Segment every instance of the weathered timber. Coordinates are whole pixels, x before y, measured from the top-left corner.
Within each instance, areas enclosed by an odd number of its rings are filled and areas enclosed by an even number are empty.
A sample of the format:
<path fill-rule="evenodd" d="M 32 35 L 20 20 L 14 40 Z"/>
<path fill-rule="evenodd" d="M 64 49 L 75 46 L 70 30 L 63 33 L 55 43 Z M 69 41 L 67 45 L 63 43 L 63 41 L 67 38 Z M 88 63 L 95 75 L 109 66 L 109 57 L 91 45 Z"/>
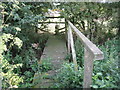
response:
<path fill-rule="evenodd" d="M 90 52 L 91 56 L 93 53 L 94 57 L 94 60 L 100 60 L 104 58 L 103 52 L 94 44 L 86 37 L 73 25 L 69 20 L 68 22 L 71 27 L 72 29 L 73 27 L 73 30 L 79 38 L 82 43 L 83 43 L 86 48 L 87 48 L 88 52 Z"/>
<path fill-rule="evenodd" d="M 93 61 L 96 60 L 100 60 L 104 58 L 103 52 L 94 44 L 86 37 L 73 25 L 69 20 L 68 23 L 73 30 L 77 35 L 84 46 L 85 47 L 84 56 L 84 75 L 83 84 L 83 88 L 90 88 L 91 82 L 92 84 L 92 79 L 93 65 Z"/>
<path fill-rule="evenodd" d="M 68 33 L 67 32 L 67 22 L 65 18 L 65 34 L 66 44 L 67 44 Z M 67 46 L 68 45 L 66 45 L 66 46 Z"/>
<path fill-rule="evenodd" d="M 84 48 L 84 74 L 83 83 L 84 81 L 83 87 L 86 88 L 90 88 L 90 86 L 92 82 L 92 78 L 93 66 L 93 59 L 94 59 L 93 55 L 91 55 L 89 51 L 88 52 L 86 48 Z"/>
<path fill-rule="evenodd" d="M 68 35 L 67 40 L 68 42 L 67 43 L 68 53 L 70 53 L 70 29 L 69 31 L 70 27 L 68 27 L 68 30 L 67 37 Z"/>
<path fill-rule="evenodd" d="M 69 25 L 68 33 L 69 31 L 68 35 L 70 42 L 69 40 L 70 44 L 72 53 L 73 62 L 75 66 L 74 65 L 76 72 L 78 69 L 76 58 L 76 52 L 75 51 L 73 38 L 71 27 Z"/>
<path fill-rule="evenodd" d="M 50 70 L 46 72 L 41 74 L 39 72 L 35 72 L 37 73 L 34 75 L 34 78 L 33 80 L 34 86 L 32 87 L 37 88 L 48 88 L 52 85 L 55 84 L 54 78 L 53 77 L 57 75 L 59 73 L 59 69 L 63 66 L 61 65 L 66 62 L 64 59 L 67 54 L 67 52 L 65 40 L 64 35 L 55 35 L 51 34 L 48 36 L 50 36 L 46 44 L 46 47 L 45 47 L 42 55 L 40 61 L 38 61 L 38 65 L 40 65 L 45 61 L 49 60 L 49 61 L 51 64 L 51 70 Z M 42 78 L 43 77 L 45 78 Z"/>

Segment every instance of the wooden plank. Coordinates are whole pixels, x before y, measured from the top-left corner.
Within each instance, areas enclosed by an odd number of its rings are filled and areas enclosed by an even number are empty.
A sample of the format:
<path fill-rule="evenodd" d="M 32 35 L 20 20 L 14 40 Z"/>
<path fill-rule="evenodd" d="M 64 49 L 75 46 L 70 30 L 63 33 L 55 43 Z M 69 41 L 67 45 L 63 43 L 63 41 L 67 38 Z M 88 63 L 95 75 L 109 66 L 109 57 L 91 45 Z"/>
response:
<path fill-rule="evenodd" d="M 69 20 L 68 22 L 69 24 L 73 29 L 81 41 L 87 49 L 87 50 L 92 53 L 89 53 L 94 55 L 94 59 L 96 60 L 100 60 L 104 58 L 103 52 L 94 44 L 86 37 L 73 25 Z"/>
<path fill-rule="evenodd" d="M 67 32 L 68 36 L 67 34 L 68 38 L 67 37 L 68 42 L 67 43 L 68 53 L 70 53 L 70 29 L 69 31 L 70 27 L 68 27 L 68 34 Z"/>
<path fill-rule="evenodd" d="M 71 28 L 70 25 L 68 31 L 69 29 L 69 35 L 68 35 L 70 39 L 70 44 L 72 52 L 72 54 L 73 62 L 75 66 L 75 70 L 78 71 L 78 68 L 76 58 L 76 54 L 74 46 L 73 37 Z"/>
<path fill-rule="evenodd" d="M 50 64 L 51 62 L 52 68 L 52 69 L 47 72 L 42 74 L 37 72 L 35 73 L 33 81 L 34 86 L 32 87 L 37 88 L 49 88 L 52 82 L 53 84 L 55 83 L 52 78 L 49 77 L 54 77 L 58 72 L 58 68 L 59 70 L 62 66 L 62 64 L 66 62 L 64 59 L 67 54 L 66 42 L 65 41 L 64 35 L 55 35 L 49 34 L 50 37 L 49 38 L 46 44 L 46 47 L 45 47 L 42 55 L 40 59 L 40 61 L 38 61 L 38 65 L 39 65 L 43 62 L 49 60 Z M 49 74 L 45 76 L 47 76 L 47 78 L 40 78 L 42 77 L 46 74 Z"/>
<path fill-rule="evenodd" d="M 66 34 L 68 33 L 67 26 L 67 22 L 65 18 L 65 38 L 67 42 L 68 35 Z"/>
<path fill-rule="evenodd" d="M 93 66 L 93 62 L 94 56 L 90 54 L 90 53 L 85 47 L 84 50 L 84 56 L 85 54 L 84 59 L 84 75 L 83 84 L 83 88 L 90 88 L 90 86 L 92 82 L 92 78 Z"/>

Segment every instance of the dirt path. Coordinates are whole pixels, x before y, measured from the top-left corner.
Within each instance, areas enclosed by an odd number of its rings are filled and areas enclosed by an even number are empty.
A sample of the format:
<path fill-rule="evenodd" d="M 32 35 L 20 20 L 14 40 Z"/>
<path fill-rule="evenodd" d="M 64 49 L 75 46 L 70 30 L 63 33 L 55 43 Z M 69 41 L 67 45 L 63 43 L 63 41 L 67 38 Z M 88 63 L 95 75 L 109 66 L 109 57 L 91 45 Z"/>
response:
<path fill-rule="evenodd" d="M 37 73 L 36 72 L 35 77 L 33 81 L 35 83 L 36 83 L 34 87 L 35 88 L 49 88 L 54 82 L 53 78 L 58 72 L 58 68 L 59 70 L 61 66 L 64 61 L 64 59 L 67 53 L 66 44 L 65 39 L 63 35 L 50 35 L 50 38 L 48 40 L 42 56 L 40 62 L 41 64 L 43 60 L 45 60 L 50 59 L 51 65 L 52 63 L 52 70 L 50 70 L 47 72 L 42 74 L 42 75 Z"/>

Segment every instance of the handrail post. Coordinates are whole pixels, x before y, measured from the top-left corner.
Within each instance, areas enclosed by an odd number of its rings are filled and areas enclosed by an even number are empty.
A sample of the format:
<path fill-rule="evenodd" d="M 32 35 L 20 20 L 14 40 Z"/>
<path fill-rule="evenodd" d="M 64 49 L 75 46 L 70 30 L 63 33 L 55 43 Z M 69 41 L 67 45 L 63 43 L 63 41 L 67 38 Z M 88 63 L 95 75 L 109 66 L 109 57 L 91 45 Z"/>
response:
<path fill-rule="evenodd" d="M 67 22 L 66 18 L 64 18 L 65 20 L 65 37 L 67 43 L 68 34 L 67 36 Z"/>
<path fill-rule="evenodd" d="M 96 60 L 100 60 L 104 59 L 104 55 L 102 51 L 94 44 L 86 37 L 85 36 L 85 35 L 80 32 L 69 20 L 68 23 L 73 30 L 77 35 L 84 46 L 84 50 L 85 48 L 84 53 L 84 78 L 83 82 L 84 80 L 83 84 L 83 88 L 90 88 L 90 86 L 92 83 L 92 79 L 93 65 L 93 61 Z"/>
<path fill-rule="evenodd" d="M 67 37 L 68 35 L 67 40 L 68 40 L 67 45 L 68 49 L 68 53 L 70 53 L 70 26 L 68 26 L 68 30 Z"/>
<path fill-rule="evenodd" d="M 83 88 L 90 88 L 90 86 L 92 83 L 92 78 L 93 66 L 93 62 L 94 56 L 90 54 L 90 52 L 86 49 L 88 48 L 84 47 L 84 76 L 83 83 L 84 81 L 83 86 Z"/>
<path fill-rule="evenodd" d="M 69 26 L 68 30 L 68 34 L 70 41 L 70 45 L 69 49 L 71 46 L 72 56 L 72 57 L 74 65 L 75 71 L 78 71 L 78 67 L 76 59 L 76 54 L 74 46 L 73 35 L 72 34 L 72 30 L 69 24 L 68 28 Z"/>

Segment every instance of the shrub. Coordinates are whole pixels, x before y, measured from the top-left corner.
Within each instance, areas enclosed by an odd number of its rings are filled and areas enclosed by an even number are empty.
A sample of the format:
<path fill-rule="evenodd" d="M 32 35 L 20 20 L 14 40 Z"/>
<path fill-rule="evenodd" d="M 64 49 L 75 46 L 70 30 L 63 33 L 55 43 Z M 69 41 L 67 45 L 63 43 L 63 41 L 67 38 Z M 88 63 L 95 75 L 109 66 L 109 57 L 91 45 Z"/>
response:
<path fill-rule="evenodd" d="M 47 72 L 47 71 L 52 69 L 52 63 L 49 61 L 52 59 L 48 58 L 46 59 L 45 59 L 39 62 L 39 71 L 42 72 Z"/>
<path fill-rule="evenodd" d="M 119 62 L 117 49 L 119 46 L 120 45 L 117 45 L 118 40 L 117 39 L 114 39 L 110 40 L 104 43 L 105 44 L 98 47 L 103 51 L 104 55 L 104 59 L 103 60 L 95 61 L 94 62 L 94 68 L 92 76 L 92 83 L 91 88 L 120 88 L 120 84 L 119 86 L 120 81 L 119 66 L 118 68 L 119 63 L 117 62 Z M 53 87 L 59 88 L 63 87 L 61 88 L 81 88 L 83 84 L 82 85 L 83 79 L 83 67 L 81 64 L 77 73 L 74 69 L 74 64 L 70 63 L 65 63 L 67 64 L 64 64 L 62 68 L 60 70 L 61 72 L 57 75 L 56 80 L 59 83 L 56 83 Z M 81 45 L 77 44 L 75 45 L 79 45 L 79 47 L 77 46 L 75 46 L 77 51 L 76 50 L 77 54 L 77 60 L 81 60 L 77 62 L 79 66 L 79 63 L 84 63 L 81 61 L 85 58 L 83 58 L 83 53 L 81 53 L 83 49 L 80 50 L 80 46 Z M 79 54 L 81 55 L 78 55 Z"/>
<path fill-rule="evenodd" d="M 74 64 L 72 63 L 65 63 L 61 69 L 60 68 L 60 73 L 57 75 L 56 80 L 58 82 L 55 86 L 59 87 L 57 88 L 62 88 L 60 87 L 65 88 L 81 88 L 82 87 L 82 83 L 83 79 L 82 81 L 83 77 L 83 70 L 80 66 L 77 72 L 74 70 Z"/>
<path fill-rule="evenodd" d="M 105 43 L 104 45 L 100 46 L 100 47 L 104 54 L 104 59 L 100 61 L 95 61 L 94 63 L 94 67 L 93 78 L 92 76 L 93 80 L 93 84 L 92 87 L 101 88 L 120 88 L 119 85 L 120 87 L 119 83 L 120 79 L 119 75 L 118 60 L 119 60 L 118 57 L 117 49 L 115 49 L 119 46 L 117 44 L 118 40 L 114 39 L 110 40 L 106 42 Z"/>
<path fill-rule="evenodd" d="M 13 60 L 10 59 L 10 55 L 11 56 L 8 52 L 2 60 L 2 76 L 3 74 L 2 87 L 4 88 L 8 88 L 19 87 L 17 86 L 21 83 L 23 83 L 23 77 L 21 76 L 19 76 L 19 74 L 14 72 L 15 69 L 19 70 L 17 71 L 20 72 L 20 67 L 22 67 L 22 63 L 16 64 L 12 64 L 8 63 Z"/>

